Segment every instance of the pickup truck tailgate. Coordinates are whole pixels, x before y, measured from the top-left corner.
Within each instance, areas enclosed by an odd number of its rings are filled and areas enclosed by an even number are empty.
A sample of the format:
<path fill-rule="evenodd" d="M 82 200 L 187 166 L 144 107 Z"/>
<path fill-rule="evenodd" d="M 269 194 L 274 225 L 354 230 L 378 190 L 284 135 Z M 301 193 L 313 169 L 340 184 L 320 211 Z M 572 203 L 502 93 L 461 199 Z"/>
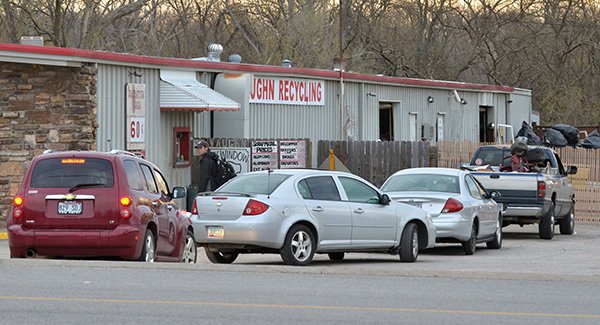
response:
<path fill-rule="evenodd" d="M 512 173 L 490 172 L 473 172 L 472 174 L 484 187 L 488 191 L 497 191 L 502 195 L 495 200 L 500 203 L 517 203 L 524 202 L 522 203 L 542 202 L 544 197 L 545 193 L 541 196 L 538 192 L 539 187 L 538 182 L 544 179 L 539 173 Z"/>

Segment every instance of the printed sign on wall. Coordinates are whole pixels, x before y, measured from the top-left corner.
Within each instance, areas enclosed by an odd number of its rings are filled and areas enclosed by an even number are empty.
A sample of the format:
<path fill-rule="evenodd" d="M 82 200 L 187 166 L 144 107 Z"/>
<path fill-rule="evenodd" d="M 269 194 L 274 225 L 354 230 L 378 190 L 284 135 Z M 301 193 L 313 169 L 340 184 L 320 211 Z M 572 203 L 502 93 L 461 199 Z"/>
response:
<path fill-rule="evenodd" d="M 246 148 L 242 147 L 238 148 L 220 147 L 215 147 L 210 149 L 215 153 L 221 158 L 223 158 L 231 164 L 235 170 L 236 174 L 242 174 L 250 171 L 250 165 L 251 159 L 250 148 Z"/>
<path fill-rule="evenodd" d="M 280 168 L 284 169 L 287 168 L 306 168 L 306 142 L 303 140 L 281 140 L 280 143 L 279 153 L 280 161 Z"/>
<path fill-rule="evenodd" d="M 253 86 L 249 98 L 250 103 L 278 104 L 297 105 L 308 105 L 325 106 L 325 101 L 324 97 L 325 91 L 325 83 L 321 80 L 282 78 L 268 77 L 263 77 L 253 76 Z"/>
<path fill-rule="evenodd" d="M 271 169 L 278 169 L 278 141 L 272 140 L 259 141 L 252 141 L 252 171 Z"/>
<path fill-rule="evenodd" d="M 140 84 L 128 83 L 126 86 L 126 104 L 125 102 L 126 110 L 126 118 L 127 150 L 145 150 L 145 84 Z"/>

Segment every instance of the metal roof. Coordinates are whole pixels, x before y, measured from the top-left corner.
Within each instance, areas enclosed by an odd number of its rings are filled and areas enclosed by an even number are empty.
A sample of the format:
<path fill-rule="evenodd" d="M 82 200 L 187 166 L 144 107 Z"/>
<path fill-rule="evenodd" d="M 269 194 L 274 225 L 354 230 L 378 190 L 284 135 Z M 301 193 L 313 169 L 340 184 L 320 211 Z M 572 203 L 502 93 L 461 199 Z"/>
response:
<path fill-rule="evenodd" d="M 0 43 L 0 61 L 10 62 L 31 63 L 75 66 L 84 62 L 91 62 L 142 67 L 165 67 L 220 72 L 245 73 L 272 75 L 302 76 L 326 79 L 337 79 L 341 77 L 349 81 L 395 85 L 413 87 L 447 89 L 457 89 L 477 91 L 512 93 L 516 88 L 509 86 L 469 83 L 459 82 L 408 78 L 361 74 L 350 72 L 337 71 L 307 68 L 293 68 L 252 64 L 204 61 L 189 59 L 153 57 L 110 52 L 58 47 Z"/>
<path fill-rule="evenodd" d="M 160 75 L 161 80 L 160 85 L 160 110 L 190 111 L 219 110 L 240 110 L 240 104 L 228 98 L 197 80 L 193 71 L 183 71 L 161 70 Z"/>

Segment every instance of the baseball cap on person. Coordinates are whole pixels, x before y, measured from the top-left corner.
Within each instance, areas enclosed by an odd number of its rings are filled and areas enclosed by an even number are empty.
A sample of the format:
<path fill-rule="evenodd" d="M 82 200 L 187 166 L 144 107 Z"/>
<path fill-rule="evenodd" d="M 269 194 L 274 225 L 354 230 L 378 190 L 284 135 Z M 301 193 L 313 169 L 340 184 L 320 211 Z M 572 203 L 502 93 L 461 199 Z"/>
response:
<path fill-rule="evenodd" d="M 195 146 L 196 150 L 198 148 L 205 147 L 209 147 L 208 142 L 204 140 L 200 140 Z"/>

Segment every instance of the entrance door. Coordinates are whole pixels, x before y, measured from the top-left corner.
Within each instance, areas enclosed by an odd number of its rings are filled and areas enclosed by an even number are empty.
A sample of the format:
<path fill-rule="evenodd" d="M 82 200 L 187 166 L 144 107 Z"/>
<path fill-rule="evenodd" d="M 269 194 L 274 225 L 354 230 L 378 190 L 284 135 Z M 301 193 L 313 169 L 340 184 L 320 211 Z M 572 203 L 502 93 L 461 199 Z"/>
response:
<path fill-rule="evenodd" d="M 491 124 L 492 119 L 493 115 L 493 107 L 488 107 L 480 106 L 479 113 L 479 142 L 495 142 L 494 132 L 494 128 Z"/>
<path fill-rule="evenodd" d="M 394 127 L 393 108 L 392 103 L 379 103 L 379 139 L 383 141 L 394 141 Z"/>

